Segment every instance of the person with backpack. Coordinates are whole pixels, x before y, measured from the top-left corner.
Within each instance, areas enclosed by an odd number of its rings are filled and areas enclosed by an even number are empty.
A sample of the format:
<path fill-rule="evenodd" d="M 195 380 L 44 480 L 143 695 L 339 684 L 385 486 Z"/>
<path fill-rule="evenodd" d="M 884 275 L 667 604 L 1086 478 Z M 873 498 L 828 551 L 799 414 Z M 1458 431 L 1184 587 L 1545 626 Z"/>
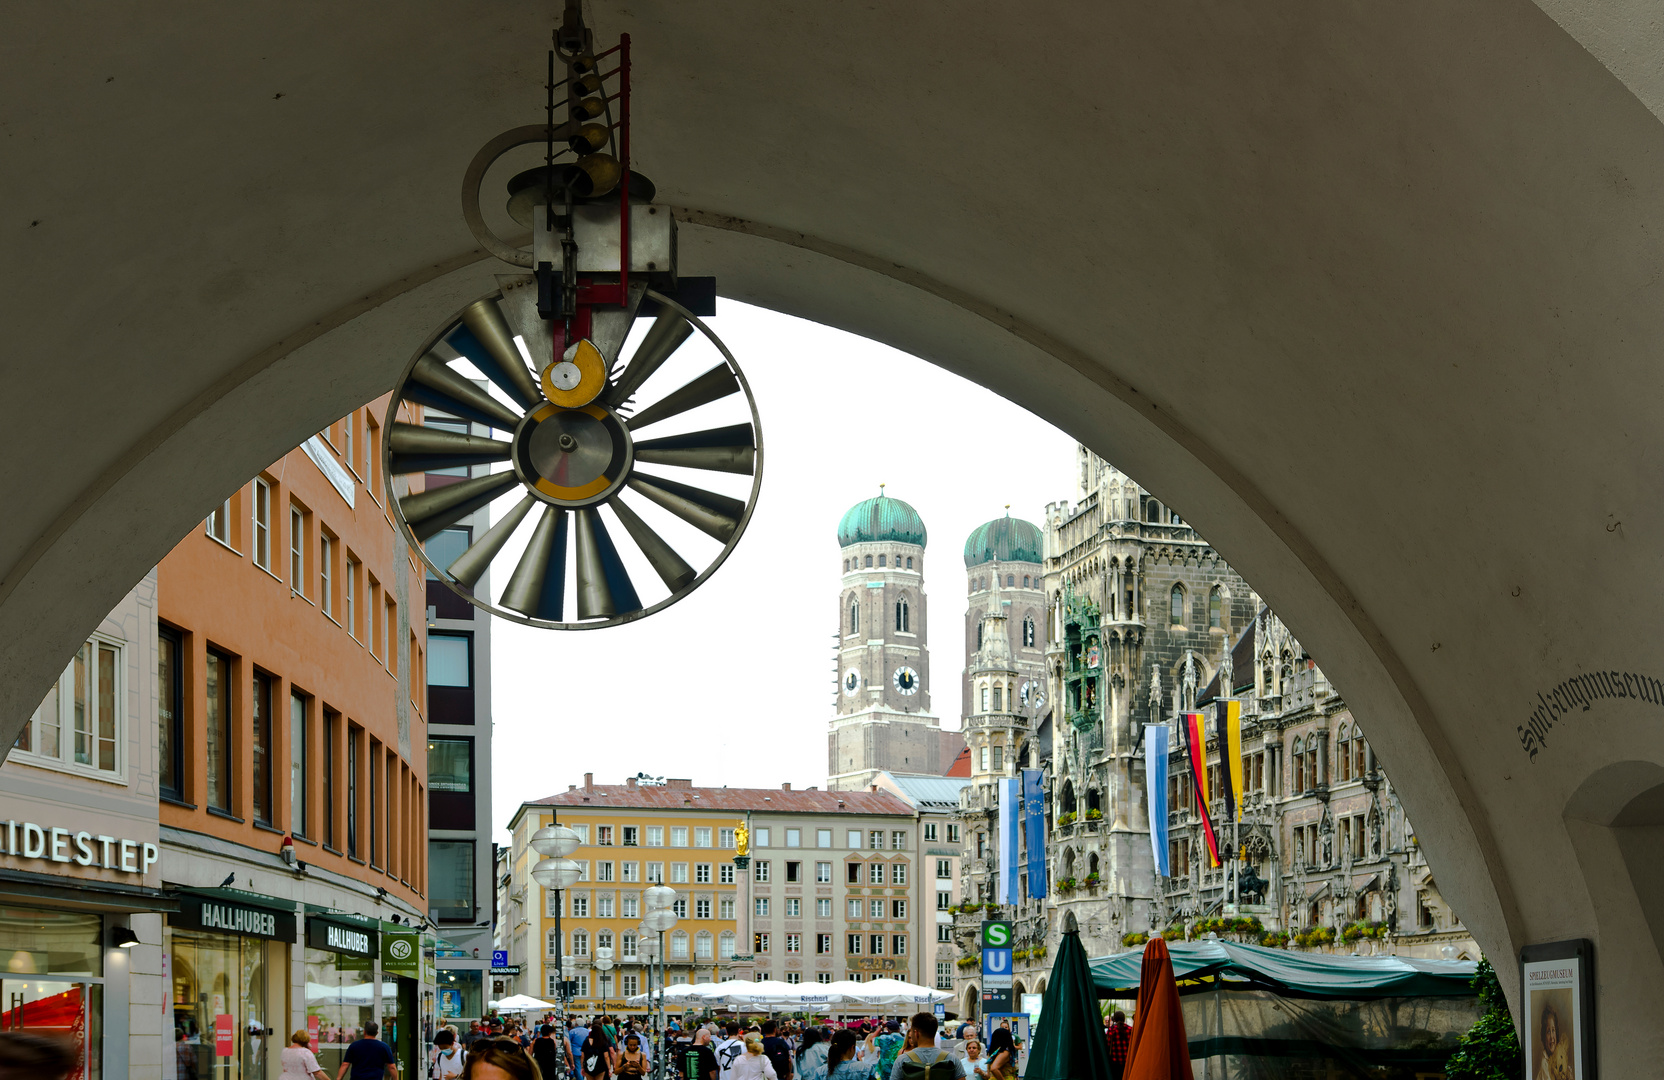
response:
<path fill-rule="evenodd" d="M 614 1070 L 616 1053 L 601 1018 L 597 1018 L 592 1024 L 589 1036 L 584 1040 L 579 1055 L 581 1071 L 585 1080 L 608 1080 Z"/>
<path fill-rule="evenodd" d="M 772 1066 L 777 1080 L 792 1080 L 794 1073 L 791 1046 L 786 1039 L 779 1037 L 776 1020 L 768 1019 L 761 1026 L 761 1048 Z"/>
<path fill-rule="evenodd" d="M 933 1013 L 919 1012 L 911 1018 L 904 1048 L 896 1059 L 887 1080 L 965 1080 L 963 1060 L 935 1046 L 938 1023 Z"/>

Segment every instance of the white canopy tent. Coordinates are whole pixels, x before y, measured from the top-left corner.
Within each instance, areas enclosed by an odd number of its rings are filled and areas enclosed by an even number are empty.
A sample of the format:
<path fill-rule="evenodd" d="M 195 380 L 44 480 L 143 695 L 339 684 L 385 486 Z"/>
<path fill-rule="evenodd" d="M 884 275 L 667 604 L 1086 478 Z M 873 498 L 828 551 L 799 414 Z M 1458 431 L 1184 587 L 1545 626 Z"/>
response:
<path fill-rule="evenodd" d="M 664 992 L 665 1005 L 681 1007 L 701 1005 L 736 1008 L 748 1007 L 799 1010 L 828 1010 L 861 1007 L 870 1008 L 928 1006 L 952 1000 L 952 994 L 893 979 L 879 979 L 868 982 L 841 981 L 828 984 L 789 984 L 774 980 L 748 982 L 740 980 L 692 985 L 683 984 L 667 987 Z M 656 1000 L 656 995 L 640 994 L 626 1000 L 627 1007 L 644 1007 Z"/>
<path fill-rule="evenodd" d="M 489 1003 L 490 1007 L 500 1012 L 524 1012 L 540 1010 L 555 1010 L 555 1005 L 527 995 L 515 995 L 498 1001 Z"/>

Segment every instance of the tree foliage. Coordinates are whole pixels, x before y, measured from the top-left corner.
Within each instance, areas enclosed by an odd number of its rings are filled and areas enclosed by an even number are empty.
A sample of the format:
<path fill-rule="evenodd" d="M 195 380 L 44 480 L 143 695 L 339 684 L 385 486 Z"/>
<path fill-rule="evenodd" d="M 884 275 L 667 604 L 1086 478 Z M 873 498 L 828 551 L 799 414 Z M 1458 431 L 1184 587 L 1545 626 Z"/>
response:
<path fill-rule="evenodd" d="M 1447 1080 L 1523 1080 L 1524 1060 L 1500 983 L 1489 960 L 1481 959 L 1473 982 L 1483 1014 L 1461 1040 L 1458 1049 L 1446 1063 Z"/>

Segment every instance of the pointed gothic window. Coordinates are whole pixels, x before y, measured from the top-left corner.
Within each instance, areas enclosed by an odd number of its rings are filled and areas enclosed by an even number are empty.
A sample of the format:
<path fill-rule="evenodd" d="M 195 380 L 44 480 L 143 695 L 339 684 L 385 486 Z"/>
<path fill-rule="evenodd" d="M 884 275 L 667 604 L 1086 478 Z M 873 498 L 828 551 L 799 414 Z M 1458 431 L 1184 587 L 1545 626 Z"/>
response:
<path fill-rule="evenodd" d="M 983 627 L 979 621 L 977 628 L 977 642 L 976 647 L 979 651 L 983 646 Z"/>
<path fill-rule="evenodd" d="M 878 565 L 881 569 L 886 566 L 886 556 L 881 553 L 878 557 Z"/>
<path fill-rule="evenodd" d="M 1015 576 L 1008 574 L 1006 583 L 1008 587 L 1014 587 L 1015 583 Z"/>
<path fill-rule="evenodd" d="M 897 632 L 910 632 L 910 611 L 908 602 L 905 597 L 895 603 L 895 628 Z"/>
<path fill-rule="evenodd" d="M 906 569 L 913 569 L 913 557 L 906 557 Z"/>
<path fill-rule="evenodd" d="M 1185 621 L 1185 592 L 1181 584 L 1175 584 L 1172 588 L 1170 594 L 1170 622 L 1175 625 L 1183 625 Z"/>
<path fill-rule="evenodd" d="M 1024 618 L 1022 639 L 1024 647 L 1034 647 L 1036 638 L 1035 631 L 1035 623 L 1032 617 L 1030 616 Z"/>
<path fill-rule="evenodd" d="M 1023 588 L 1031 588 L 1031 580 L 1030 575 L 1023 575 Z"/>
<path fill-rule="evenodd" d="M 849 610 L 849 633 L 854 634 L 858 632 L 859 612 L 859 605 L 858 600 L 852 597 L 850 601 Z"/>
<path fill-rule="evenodd" d="M 998 712 L 1002 711 L 1002 687 L 996 684 L 993 688 L 993 711 Z"/>
<path fill-rule="evenodd" d="M 989 688 L 986 686 L 982 686 L 980 693 L 981 707 L 980 711 L 985 713 L 988 711 L 989 699 Z"/>
<path fill-rule="evenodd" d="M 1222 591 L 1216 586 L 1210 592 L 1208 609 L 1209 629 L 1222 629 Z"/>
<path fill-rule="evenodd" d="M 869 554 L 865 558 L 865 567 L 870 568 L 873 566 L 873 556 Z"/>

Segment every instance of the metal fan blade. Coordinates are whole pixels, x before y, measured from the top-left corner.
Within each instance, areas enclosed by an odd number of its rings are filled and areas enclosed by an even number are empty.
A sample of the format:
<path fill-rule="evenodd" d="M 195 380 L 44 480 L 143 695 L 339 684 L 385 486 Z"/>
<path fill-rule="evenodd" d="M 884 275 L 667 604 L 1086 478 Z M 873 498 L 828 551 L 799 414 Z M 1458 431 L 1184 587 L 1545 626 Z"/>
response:
<path fill-rule="evenodd" d="M 543 397 L 532 375 L 513 340 L 513 335 L 495 301 L 491 299 L 482 299 L 469 306 L 463 313 L 462 322 L 446 339 L 447 344 L 468 359 L 522 407 L 530 409 L 542 402 Z"/>
<path fill-rule="evenodd" d="M 688 564 L 622 500 L 615 497 L 608 502 L 627 532 L 668 588 L 674 593 L 695 579 L 698 573 Z"/>
<path fill-rule="evenodd" d="M 628 480 L 628 486 L 673 514 L 716 539 L 725 543 L 733 538 L 745 509 L 744 502 L 727 496 L 637 472 Z"/>
<path fill-rule="evenodd" d="M 631 581 L 597 511 L 593 507 L 576 511 L 576 570 L 578 619 L 609 617 L 638 610 L 642 606 Z"/>
<path fill-rule="evenodd" d="M 730 426 L 635 443 L 634 454 L 636 462 L 668 465 L 749 475 L 754 471 L 755 457 L 754 431 L 749 423 Z"/>
<path fill-rule="evenodd" d="M 528 495 L 454 560 L 446 570 L 454 580 L 472 590 L 497 555 L 537 502 L 533 496 Z"/>
<path fill-rule="evenodd" d="M 672 308 L 664 307 L 618 380 L 607 393 L 606 402 L 616 407 L 626 401 L 681 346 L 694 330 L 694 326 Z"/>
<path fill-rule="evenodd" d="M 430 351 L 418 361 L 405 388 L 403 396 L 407 399 L 443 410 L 464 418 L 506 431 L 513 431 L 521 419 L 511 410 L 469 379 L 449 368 L 445 361 Z"/>
<path fill-rule="evenodd" d="M 500 599 L 501 605 L 531 617 L 559 621 L 562 617 L 564 590 L 565 560 L 568 514 L 557 507 L 547 507 Z"/>
<path fill-rule="evenodd" d="M 634 431 L 740 391 L 739 381 L 725 364 L 719 364 L 646 409 L 628 419 L 627 424 Z"/>
<path fill-rule="evenodd" d="M 406 496 L 399 500 L 400 511 L 416 539 L 424 541 L 469 514 L 488 504 L 495 498 L 520 483 L 515 474 L 511 471 L 473 478 L 432 490 Z"/>
<path fill-rule="evenodd" d="M 389 447 L 392 454 L 391 471 L 398 475 L 449 467 L 482 464 L 509 459 L 512 448 L 510 443 L 446 430 L 396 421 L 389 435 Z"/>

